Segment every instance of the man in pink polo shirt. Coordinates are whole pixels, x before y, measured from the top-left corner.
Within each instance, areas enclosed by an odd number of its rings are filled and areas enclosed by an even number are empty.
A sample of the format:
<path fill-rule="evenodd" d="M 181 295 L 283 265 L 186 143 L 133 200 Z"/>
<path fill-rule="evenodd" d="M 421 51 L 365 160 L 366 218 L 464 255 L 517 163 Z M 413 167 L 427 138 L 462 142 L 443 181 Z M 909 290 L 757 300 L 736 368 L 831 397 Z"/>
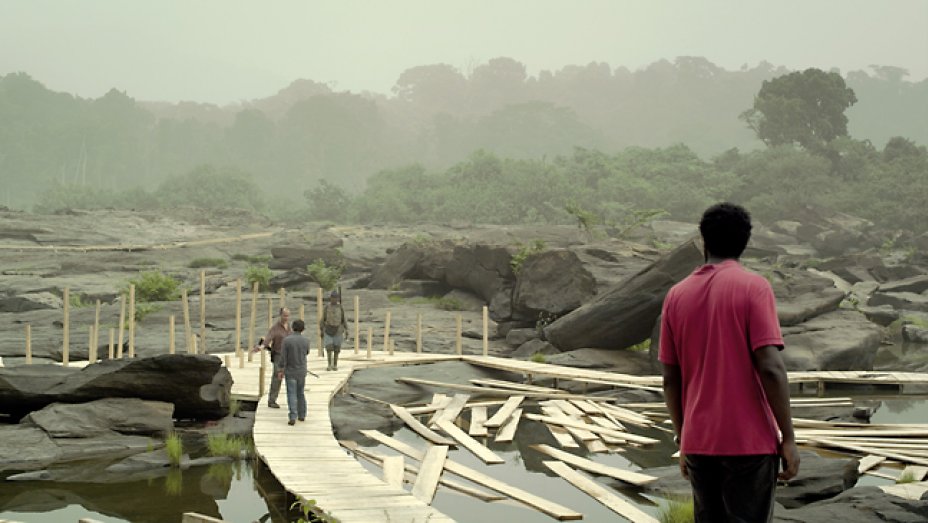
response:
<path fill-rule="evenodd" d="M 681 446 L 680 471 L 692 484 L 697 522 L 727 522 L 754 523 L 772 521 L 774 492 L 777 477 L 786 481 L 798 474 L 799 456 L 791 421 L 787 375 L 779 351 L 783 348 L 774 295 L 767 280 L 744 269 L 738 261 L 748 242 L 752 228 L 749 214 L 740 206 L 723 202 L 705 210 L 699 225 L 705 248 L 706 263 L 670 290 L 663 304 L 659 358 L 663 365 L 665 399 Z M 778 460 L 782 459 L 783 471 L 778 473 Z"/>

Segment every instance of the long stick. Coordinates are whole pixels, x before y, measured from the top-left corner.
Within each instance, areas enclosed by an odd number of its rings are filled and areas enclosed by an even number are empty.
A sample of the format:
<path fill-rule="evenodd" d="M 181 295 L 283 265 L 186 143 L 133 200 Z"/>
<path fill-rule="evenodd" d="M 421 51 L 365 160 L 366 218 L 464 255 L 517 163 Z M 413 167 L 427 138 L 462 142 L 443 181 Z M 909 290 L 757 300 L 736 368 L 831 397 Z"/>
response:
<path fill-rule="evenodd" d="M 317 354 L 320 358 L 324 356 L 324 345 L 323 347 L 324 340 L 321 328 L 319 327 L 322 323 L 324 313 L 323 294 L 323 289 L 320 287 L 317 288 L 317 328 L 316 326 L 318 347 Z"/>
<path fill-rule="evenodd" d="M 367 333 L 367 359 L 371 359 L 372 355 L 373 333 L 373 328 L 369 326 Z"/>
<path fill-rule="evenodd" d="M 96 350 L 94 346 L 94 328 L 92 325 L 88 327 L 88 364 L 93 364 L 96 360 Z"/>
<path fill-rule="evenodd" d="M 110 327 L 109 332 L 108 357 L 110 360 L 114 359 L 114 343 L 115 329 Z"/>
<path fill-rule="evenodd" d="M 456 332 L 455 341 L 456 353 L 461 356 L 462 352 L 462 317 L 459 313 L 456 317 Z"/>
<path fill-rule="evenodd" d="M 482 312 L 482 330 L 483 352 L 483 356 L 488 356 L 488 307 L 483 305 Z"/>
<path fill-rule="evenodd" d="M 120 310 L 118 330 L 117 358 L 122 360 L 123 354 L 123 338 L 125 323 L 125 317 L 127 302 L 127 296 L 123 295 L 120 295 Z"/>
<path fill-rule="evenodd" d="M 279 296 L 279 308 L 283 308 L 286 307 L 286 291 L 284 287 L 280 287 L 278 292 Z"/>
<path fill-rule="evenodd" d="M 273 299 L 269 297 L 267 300 L 267 310 L 268 330 L 272 327 L 274 322 L 273 311 Z M 270 340 L 265 340 L 266 344 L 270 342 Z"/>
<path fill-rule="evenodd" d="M 194 349 L 193 342 L 193 336 L 190 317 L 189 302 L 186 287 L 182 291 L 182 308 L 185 333 L 185 345 L 187 354 L 193 354 Z"/>
<path fill-rule="evenodd" d="M 26 351 L 25 362 L 28 366 L 32 364 L 32 359 L 31 336 L 31 325 L 27 322 L 25 326 L 26 332 L 26 341 L 25 349 Z"/>
<path fill-rule="evenodd" d="M 197 352 L 205 354 L 207 349 L 206 340 L 206 279 L 205 270 L 200 270 L 200 335 L 199 346 Z"/>
<path fill-rule="evenodd" d="M 129 350 L 128 358 L 135 358 L 135 349 L 134 351 L 135 343 L 135 288 L 134 284 L 130 284 L 129 293 L 129 330 L 128 334 L 129 338 Z"/>
<path fill-rule="evenodd" d="M 241 280 L 237 278 L 236 283 L 236 305 L 235 312 L 236 310 L 235 323 L 235 352 L 238 357 L 242 357 L 241 336 L 241 309 L 242 303 Z"/>
<path fill-rule="evenodd" d="M 416 340 L 416 353 L 422 353 L 422 314 L 417 312 Z"/>
<path fill-rule="evenodd" d="M 386 313 L 383 342 L 384 343 L 383 352 L 390 352 L 390 337 L 391 315 L 392 313 L 389 309 Z"/>
<path fill-rule="evenodd" d="M 360 333 L 360 311 L 359 296 L 355 295 L 353 300 L 354 306 L 354 351 L 355 355 L 359 355 L 360 345 L 360 341 L 359 337 Z"/>
<path fill-rule="evenodd" d="M 175 318 L 173 314 L 169 316 L 169 354 L 175 354 Z"/>
<path fill-rule="evenodd" d="M 253 354 L 250 349 L 255 346 L 256 315 L 257 310 L 258 287 L 259 285 L 257 281 L 253 283 L 249 325 L 248 340 L 248 361 L 251 362 L 253 358 Z"/>
<path fill-rule="evenodd" d="M 93 327 L 94 325 L 94 338 L 92 344 L 96 349 L 99 345 L 99 331 L 100 319 L 101 305 L 101 301 L 96 299 L 95 317 Z"/>
<path fill-rule="evenodd" d="M 63 330 L 62 353 L 62 365 L 67 367 L 69 363 L 69 329 L 70 325 L 69 321 L 70 311 L 70 292 L 68 287 L 66 287 L 63 292 Z"/>

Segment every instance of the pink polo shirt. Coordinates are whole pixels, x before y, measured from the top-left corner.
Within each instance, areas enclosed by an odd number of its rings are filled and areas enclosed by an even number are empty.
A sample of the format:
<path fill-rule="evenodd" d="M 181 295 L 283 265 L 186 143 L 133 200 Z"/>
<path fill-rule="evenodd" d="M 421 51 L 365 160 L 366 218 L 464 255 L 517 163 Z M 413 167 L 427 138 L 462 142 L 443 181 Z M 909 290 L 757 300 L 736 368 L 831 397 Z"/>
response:
<path fill-rule="evenodd" d="M 679 365 L 682 376 L 682 400 L 684 415 L 681 449 L 684 454 L 731 455 L 776 454 L 778 445 L 777 426 L 752 361 L 751 352 L 766 345 L 784 346 L 776 312 L 775 297 L 767 280 L 746 270 L 735 260 L 727 260 L 721 263 L 703 265 L 670 290 L 664 301 L 661 328 L 659 358 L 664 364 Z"/>

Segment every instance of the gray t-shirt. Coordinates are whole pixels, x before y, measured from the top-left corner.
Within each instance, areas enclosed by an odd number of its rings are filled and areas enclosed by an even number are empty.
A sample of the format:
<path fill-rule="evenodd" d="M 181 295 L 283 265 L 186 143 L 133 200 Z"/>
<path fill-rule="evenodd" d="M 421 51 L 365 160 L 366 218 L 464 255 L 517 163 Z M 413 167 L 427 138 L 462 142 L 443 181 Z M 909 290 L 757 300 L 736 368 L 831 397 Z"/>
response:
<path fill-rule="evenodd" d="M 309 339 L 298 333 L 294 333 L 284 338 L 280 359 L 278 361 L 278 369 L 283 370 L 286 376 L 290 377 L 305 376 L 307 373 L 307 357 L 309 350 Z"/>

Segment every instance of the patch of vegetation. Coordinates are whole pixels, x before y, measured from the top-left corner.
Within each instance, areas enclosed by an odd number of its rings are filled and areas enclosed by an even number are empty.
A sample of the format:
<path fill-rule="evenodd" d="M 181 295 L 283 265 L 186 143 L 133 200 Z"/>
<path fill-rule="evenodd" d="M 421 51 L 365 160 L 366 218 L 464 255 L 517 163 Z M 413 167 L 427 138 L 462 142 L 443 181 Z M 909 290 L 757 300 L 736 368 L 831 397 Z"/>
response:
<path fill-rule="evenodd" d="M 164 489 L 166 494 L 170 496 L 178 496 L 182 494 L 183 490 L 183 481 L 182 472 L 178 467 L 170 470 L 165 478 Z"/>
<path fill-rule="evenodd" d="M 174 432 L 170 432 L 165 439 L 165 449 L 169 462 L 172 467 L 179 467 L 183 458 L 183 444 L 180 435 Z"/>
<path fill-rule="evenodd" d="M 272 272 L 267 265 L 251 265 L 245 269 L 245 280 L 248 282 L 249 286 L 253 286 L 256 281 L 259 285 L 259 290 L 264 291 L 269 291 L 269 282 L 272 276 Z"/>
<path fill-rule="evenodd" d="M 238 436 L 231 436 L 224 434 L 214 434 L 208 436 L 207 441 L 208 452 L 211 456 L 220 457 L 224 456 L 236 459 L 242 458 L 244 453 L 250 453 L 252 446 L 251 442 L 246 438 Z"/>
<path fill-rule="evenodd" d="M 512 257 L 510 264 L 514 273 L 518 276 L 526 259 L 535 254 L 542 253 L 546 248 L 546 243 L 542 240 L 536 239 L 526 244 L 520 243 L 517 244 L 518 250 Z"/>
<path fill-rule="evenodd" d="M 141 272 L 137 278 L 133 278 L 129 280 L 129 284 L 135 286 L 135 296 L 136 302 L 146 302 L 169 301 L 176 300 L 179 296 L 178 289 L 181 283 L 178 280 L 157 270 Z"/>
<path fill-rule="evenodd" d="M 82 295 L 75 293 L 71 293 L 69 296 L 69 304 L 72 309 L 82 308 L 86 307 L 94 305 L 88 301 L 84 301 L 84 299 Z"/>
<path fill-rule="evenodd" d="M 318 259 L 307 266 L 307 270 L 312 278 L 326 291 L 332 290 L 336 287 L 344 269 L 344 265 L 340 264 L 328 265 L 323 259 Z"/>
<path fill-rule="evenodd" d="M 908 471 L 904 471 L 896 481 L 897 484 L 902 484 L 911 483 L 915 482 L 915 477 L 913 472 L 910 470 Z"/>
<path fill-rule="evenodd" d="M 624 238 L 635 229 L 670 214 L 663 209 L 634 209 L 626 214 L 620 223 L 612 224 L 617 228 L 616 237 L 620 238 Z M 668 248 L 672 245 L 655 240 L 655 243 L 668 246 L 663 248 L 657 245 L 654 247 L 663 250 Z"/>
<path fill-rule="evenodd" d="M 389 301 L 400 304 L 404 303 L 412 305 L 431 305 L 439 309 L 447 311 L 461 311 L 465 310 L 465 305 L 460 299 L 453 297 L 439 297 L 435 296 L 429 297 L 417 297 L 409 299 L 397 294 L 392 294 L 387 296 Z"/>
<path fill-rule="evenodd" d="M 631 346 L 627 348 L 627 350 L 637 352 L 648 352 L 650 348 L 651 344 L 651 339 L 649 338 L 637 344 Z"/>
<path fill-rule="evenodd" d="M 240 253 L 236 253 L 231 256 L 232 261 L 243 261 L 252 264 L 258 265 L 262 264 L 266 264 L 273 258 L 269 255 L 249 255 Z"/>
<path fill-rule="evenodd" d="M 159 311 L 163 309 L 163 306 L 161 304 L 153 303 L 137 303 L 135 306 L 135 320 L 138 324 L 146 317 L 151 314 Z"/>
<path fill-rule="evenodd" d="M 188 265 L 189 268 L 211 268 L 224 269 L 228 267 L 228 263 L 226 259 L 222 258 L 216 258 L 205 257 L 201 258 L 197 258 L 191 261 Z"/>
<path fill-rule="evenodd" d="M 545 355 L 540 352 L 536 352 L 531 356 L 530 361 L 537 363 L 546 363 L 546 359 Z"/>
<path fill-rule="evenodd" d="M 241 408 L 241 404 L 239 400 L 235 397 L 231 397 L 229 403 L 229 416 L 236 416 L 240 412 Z"/>
<path fill-rule="evenodd" d="M 301 517 L 294 523 L 341 523 L 337 518 L 317 507 L 316 501 L 312 499 L 308 500 L 299 495 L 297 501 L 292 504 L 290 508 L 292 510 L 296 509 L 300 511 Z"/>
<path fill-rule="evenodd" d="M 389 302 L 401 304 L 399 303 L 404 303 L 407 301 L 406 298 L 401 295 L 397 294 L 391 294 L 387 296 Z"/>
<path fill-rule="evenodd" d="M 693 498 L 684 498 L 682 499 L 669 499 L 667 506 L 662 507 L 658 515 L 658 520 L 662 523 L 695 523 L 694 506 Z"/>

